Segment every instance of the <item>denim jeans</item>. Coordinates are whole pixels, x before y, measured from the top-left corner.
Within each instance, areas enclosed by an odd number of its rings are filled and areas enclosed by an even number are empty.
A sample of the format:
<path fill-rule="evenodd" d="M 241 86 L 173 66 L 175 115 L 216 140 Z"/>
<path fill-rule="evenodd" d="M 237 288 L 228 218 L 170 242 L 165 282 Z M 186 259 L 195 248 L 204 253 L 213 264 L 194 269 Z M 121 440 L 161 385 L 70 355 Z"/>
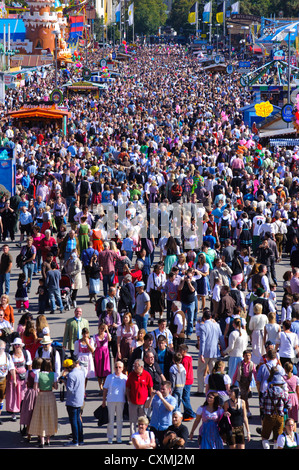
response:
<path fill-rule="evenodd" d="M 39 250 L 38 249 L 36 253 L 36 257 L 35 261 L 36 261 L 34 265 L 34 274 L 38 273 L 36 272 L 41 272 L 42 259 L 41 255 L 41 251 Z"/>
<path fill-rule="evenodd" d="M 56 308 L 56 303 L 58 304 L 58 308 L 61 310 L 63 310 L 63 303 L 61 298 L 60 289 L 48 289 L 48 291 L 50 306 L 51 311 L 54 311 Z"/>
<path fill-rule="evenodd" d="M 176 398 L 177 402 L 175 409 L 175 411 L 181 411 L 181 407 L 183 391 L 183 387 L 178 387 L 180 388 L 175 388 L 172 393 L 172 397 L 173 396 Z"/>
<path fill-rule="evenodd" d="M 136 315 L 135 314 L 135 319 L 138 329 L 144 329 L 147 333 L 147 327 L 149 315 L 147 312 L 144 316 Z"/>
<path fill-rule="evenodd" d="M 77 407 L 67 406 L 67 410 L 69 418 L 72 431 L 73 443 L 76 444 L 83 443 L 83 427 L 81 418 L 80 413 L 81 415 L 81 407 Z"/>
<path fill-rule="evenodd" d="M 186 383 L 183 389 L 182 399 L 182 403 L 184 408 L 184 412 L 183 414 L 184 418 L 188 418 L 192 417 L 194 418 L 196 417 L 196 413 L 193 411 L 190 400 L 191 388 L 191 384 L 186 385 Z"/>
<path fill-rule="evenodd" d="M 23 266 L 23 271 L 26 277 L 26 282 L 29 278 L 30 283 L 29 281 L 28 288 L 28 293 L 30 290 L 32 282 L 32 278 L 34 270 L 35 263 L 31 262 L 27 263 Z"/>
<path fill-rule="evenodd" d="M 193 326 L 195 311 L 195 300 L 193 303 L 187 304 L 182 303 L 182 311 L 185 313 L 187 322 L 186 335 L 189 336 L 193 333 Z"/>
<path fill-rule="evenodd" d="M 4 274 L 0 274 L 0 297 L 3 293 L 3 285 L 5 282 L 5 294 L 8 295 L 9 295 L 10 291 L 10 273 L 6 273 Z"/>

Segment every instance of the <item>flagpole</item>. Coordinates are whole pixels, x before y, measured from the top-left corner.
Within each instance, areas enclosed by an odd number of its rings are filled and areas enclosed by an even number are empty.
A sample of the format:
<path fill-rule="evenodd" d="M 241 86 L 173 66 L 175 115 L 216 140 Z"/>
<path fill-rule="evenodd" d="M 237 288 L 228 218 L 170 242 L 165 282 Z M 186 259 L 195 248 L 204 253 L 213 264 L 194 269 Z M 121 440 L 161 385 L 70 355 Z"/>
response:
<path fill-rule="evenodd" d="M 198 10 L 198 2 L 196 2 L 196 32 L 195 37 L 197 37 L 199 19 Z"/>
<path fill-rule="evenodd" d="M 223 5 L 223 36 L 224 38 L 223 45 L 225 45 L 226 31 L 226 1 L 224 0 Z"/>
<path fill-rule="evenodd" d="M 120 1 L 120 44 L 121 46 L 122 38 L 122 29 L 121 25 L 122 15 L 122 7 L 121 0 Z"/>
<path fill-rule="evenodd" d="M 210 21 L 209 36 L 209 42 L 211 45 L 212 39 L 212 0 L 211 0 L 211 4 L 210 17 Z"/>
<path fill-rule="evenodd" d="M 132 11 L 133 17 L 133 26 L 132 24 L 133 28 L 133 45 L 134 43 L 135 34 L 134 29 L 135 31 L 134 24 L 135 20 L 134 15 L 134 4 L 133 2 L 133 7 Z"/>

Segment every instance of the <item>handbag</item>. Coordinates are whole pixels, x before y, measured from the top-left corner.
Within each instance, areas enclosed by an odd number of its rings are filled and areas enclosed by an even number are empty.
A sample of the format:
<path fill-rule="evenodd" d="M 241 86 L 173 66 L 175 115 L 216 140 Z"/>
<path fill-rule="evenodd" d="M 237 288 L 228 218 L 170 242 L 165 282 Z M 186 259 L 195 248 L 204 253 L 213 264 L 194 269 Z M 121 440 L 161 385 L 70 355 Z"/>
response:
<path fill-rule="evenodd" d="M 108 424 L 109 420 L 108 412 L 108 408 L 107 406 L 103 407 L 101 404 L 94 412 L 94 416 L 98 421 L 98 427 L 104 426 L 104 425 Z"/>
<path fill-rule="evenodd" d="M 224 442 L 228 442 L 227 441 L 232 434 L 232 427 L 231 422 L 228 416 L 226 416 L 223 414 L 218 423 L 218 431 L 220 436 Z"/>

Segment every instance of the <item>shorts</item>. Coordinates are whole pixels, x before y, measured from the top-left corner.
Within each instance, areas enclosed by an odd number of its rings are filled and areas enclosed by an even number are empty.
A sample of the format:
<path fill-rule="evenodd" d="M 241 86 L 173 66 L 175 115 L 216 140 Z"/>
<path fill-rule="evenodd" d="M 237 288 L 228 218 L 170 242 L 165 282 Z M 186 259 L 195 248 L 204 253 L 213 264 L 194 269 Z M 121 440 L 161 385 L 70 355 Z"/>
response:
<path fill-rule="evenodd" d="M 6 387 L 6 377 L 4 377 L 0 379 L 0 401 L 3 401 L 5 397 Z"/>
<path fill-rule="evenodd" d="M 32 229 L 31 224 L 20 224 L 20 230 L 21 234 L 24 234 L 26 232 L 27 235 L 31 235 L 32 231 Z"/>
<path fill-rule="evenodd" d="M 244 430 L 243 426 L 240 426 L 232 428 L 232 433 L 227 440 L 227 444 L 230 446 L 236 445 L 245 444 L 245 441 Z"/>
<path fill-rule="evenodd" d="M 264 439 L 268 440 L 271 436 L 271 432 L 273 432 L 273 437 L 274 441 L 276 441 L 279 435 L 283 433 L 284 425 L 284 417 L 279 415 L 264 415 L 262 425 L 262 430 L 261 435 L 262 439 Z"/>

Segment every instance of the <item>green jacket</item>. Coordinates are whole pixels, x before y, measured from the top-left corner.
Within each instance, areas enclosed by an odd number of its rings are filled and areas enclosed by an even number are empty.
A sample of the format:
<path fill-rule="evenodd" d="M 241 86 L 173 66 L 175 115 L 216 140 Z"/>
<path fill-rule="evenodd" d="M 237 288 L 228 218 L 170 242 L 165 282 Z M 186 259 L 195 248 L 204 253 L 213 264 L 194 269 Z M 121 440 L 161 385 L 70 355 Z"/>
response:
<path fill-rule="evenodd" d="M 64 334 L 63 341 L 63 347 L 68 347 L 69 350 L 74 350 L 74 346 L 75 342 L 78 338 L 78 323 L 79 323 L 75 318 L 74 316 L 66 321 Z M 88 328 L 89 330 L 89 324 L 88 320 L 81 317 L 80 326 L 82 331 L 83 328 Z"/>

